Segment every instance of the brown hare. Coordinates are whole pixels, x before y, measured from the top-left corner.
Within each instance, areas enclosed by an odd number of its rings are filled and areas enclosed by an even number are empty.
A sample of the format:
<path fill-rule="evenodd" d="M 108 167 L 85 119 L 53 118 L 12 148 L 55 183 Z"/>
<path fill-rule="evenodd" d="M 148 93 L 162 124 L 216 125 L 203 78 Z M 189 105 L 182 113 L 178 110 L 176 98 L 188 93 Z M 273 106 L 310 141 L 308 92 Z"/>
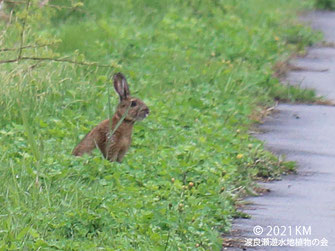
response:
<path fill-rule="evenodd" d="M 116 73 L 113 77 L 115 91 L 119 94 L 120 100 L 115 113 L 112 118 L 112 122 L 108 119 L 103 121 L 87 134 L 75 148 L 72 153 L 74 156 L 81 156 L 86 153 L 91 153 L 91 151 L 97 147 L 99 148 L 105 158 L 111 161 L 116 161 L 121 162 L 131 143 L 132 130 L 135 122 L 142 120 L 147 117 L 149 113 L 149 109 L 144 102 L 139 99 L 130 96 L 129 86 L 126 79 L 122 73 Z"/>

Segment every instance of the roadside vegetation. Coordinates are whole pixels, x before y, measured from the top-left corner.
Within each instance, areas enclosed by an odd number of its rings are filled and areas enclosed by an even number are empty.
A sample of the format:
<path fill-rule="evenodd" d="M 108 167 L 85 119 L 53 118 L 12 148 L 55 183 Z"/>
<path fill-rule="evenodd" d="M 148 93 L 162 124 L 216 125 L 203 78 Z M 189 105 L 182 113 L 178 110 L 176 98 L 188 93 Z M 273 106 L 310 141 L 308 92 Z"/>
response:
<path fill-rule="evenodd" d="M 30 1 L 30 6 L 20 3 L 5 10 L 9 16 L 12 9 L 11 23 L 2 22 L 0 36 L 0 153 L 0 250 L 194 250 L 220 250 L 222 243 L 221 234 L 229 230 L 232 218 L 239 217 L 236 207 L 242 195 L 254 194 L 254 179 L 275 178 L 282 172 L 294 169 L 292 163 L 283 163 L 264 149 L 263 144 L 248 133 L 266 107 L 274 105 L 274 99 L 301 102 L 316 100 L 313 92 L 284 86 L 274 76 L 274 66 L 279 61 L 284 61 L 293 53 L 301 53 L 320 37 L 296 21 L 296 12 L 313 5 L 312 1 L 290 0 L 215 0 L 144 0 L 114 1 L 101 0 L 77 2 L 64 1 L 49 2 L 65 7 L 42 6 L 36 1 Z M 80 158 L 71 156 L 72 149 L 91 128 L 109 116 L 108 92 L 112 100 L 111 110 L 118 103 L 118 97 L 112 90 L 110 76 L 119 70 L 126 75 L 133 95 L 143 99 L 152 111 L 147 119 L 135 125 L 132 147 L 121 164 L 107 162 L 97 150 L 93 155 Z"/>
<path fill-rule="evenodd" d="M 333 10 L 335 9 L 335 0 L 315 0 L 315 7 L 320 9 L 324 9 Z"/>

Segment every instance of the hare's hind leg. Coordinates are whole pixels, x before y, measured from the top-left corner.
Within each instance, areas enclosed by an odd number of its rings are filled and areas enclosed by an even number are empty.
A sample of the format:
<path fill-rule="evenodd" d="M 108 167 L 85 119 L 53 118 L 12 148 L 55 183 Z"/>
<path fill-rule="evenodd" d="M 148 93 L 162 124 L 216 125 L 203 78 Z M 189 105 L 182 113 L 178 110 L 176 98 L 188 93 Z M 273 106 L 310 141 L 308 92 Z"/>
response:
<path fill-rule="evenodd" d="M 97 147 L 100 149 L 104 156 L 105 156 L 105 148 L 107 137 L 107 135 L 109 131 L 109 120 L 105 120 L 102 122 L 88 133 L 84 138 L 75 148 L 72 153 L 73 155 L 77 156 L 81 156 L 86 153 L 89 154 Z"/>
<path fill-rule="evenodd" d="M 84 137 L 82 141 L 75 147 L 72 153 L 73 155 L 77 156 L 81 156 L 86 153 L 89 154 L 98 146 L 99 146 L 103 143 L 100 141 L 103 141 L 101 133 L 96 127 Z"/>
<path fill-rule="evenodd" d="M 93 149 L 95 149 L 96 145 L 93 135 L 91 135 L 91 131 L 90 133 L 86 135 L 82 141 L 75 147 L 72 153 L 73 155 L 77 156 L 81 156 L 86 153 L 90 154 Z"/>

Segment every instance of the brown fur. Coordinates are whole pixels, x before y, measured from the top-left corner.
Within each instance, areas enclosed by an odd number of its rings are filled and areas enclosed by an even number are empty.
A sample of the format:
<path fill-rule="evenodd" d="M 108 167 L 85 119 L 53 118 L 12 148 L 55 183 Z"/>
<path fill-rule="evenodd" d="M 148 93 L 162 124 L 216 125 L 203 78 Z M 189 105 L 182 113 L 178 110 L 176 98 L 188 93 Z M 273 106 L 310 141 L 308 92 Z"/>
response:
<path fill-rule="evenodd" d="M 103 121 L 87 134 L 79 144 L 75 148 L 72 153 L 74 156 L 81 156 L 86 153 L 90 154 L 92 150 L 98 147 L 102 153 L 104 157 L 111 161 L 116 161 L 121 162 L 124 156 L 130 147 L 131 141 L 132 130 L 135 122 L 144 119 L 149 113 L 148 107 L 139 99 L 130 96 L 129 86 L 124 76 L 120 73 L 114 75 L 114 87 L 120 98 L 120 102 L 114 115 L 111 124 L 109 119 Z M 128 109 L 128 112 L 121 124 L 115 131 L 111 137 L 109 136 Z"/>

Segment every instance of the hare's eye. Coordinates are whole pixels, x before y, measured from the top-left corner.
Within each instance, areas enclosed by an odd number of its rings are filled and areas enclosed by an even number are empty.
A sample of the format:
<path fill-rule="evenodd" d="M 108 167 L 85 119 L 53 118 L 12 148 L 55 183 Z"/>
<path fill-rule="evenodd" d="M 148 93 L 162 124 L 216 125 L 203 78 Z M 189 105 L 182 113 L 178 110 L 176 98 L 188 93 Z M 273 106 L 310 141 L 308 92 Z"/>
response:
<path fill-rule="evenodd" d="M 136 101 L 132 101 L 131 103 L 131 107 L 135 107 L 137 104 L 137 102 Z"/>

